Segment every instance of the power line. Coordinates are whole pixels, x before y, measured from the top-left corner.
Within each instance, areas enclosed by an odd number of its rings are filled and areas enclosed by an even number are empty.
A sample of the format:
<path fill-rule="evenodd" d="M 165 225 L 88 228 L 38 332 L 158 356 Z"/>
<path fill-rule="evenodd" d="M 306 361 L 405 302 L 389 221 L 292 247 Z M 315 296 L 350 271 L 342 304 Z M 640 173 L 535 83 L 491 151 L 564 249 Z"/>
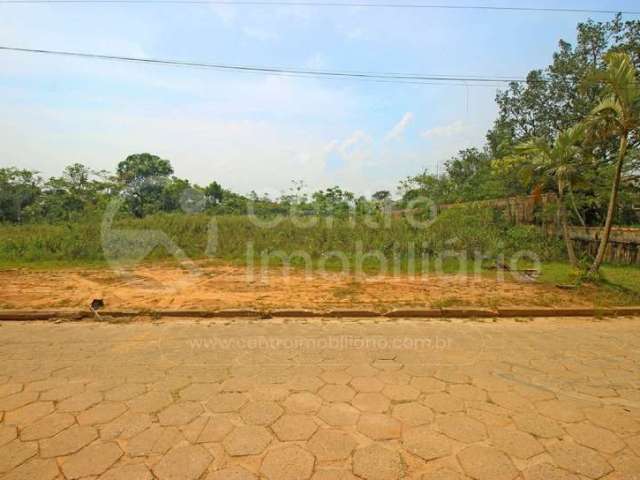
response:
<path fill-rule="evenodd" d="M 174 4 L 196 4 L 239 6 L 284 6 L 337 7 L 385 8 L 414 9 L 473 10 L 550 13 L 595 14 L 609 14 L 640 15 L 640 11 L 571 8 L 492 6 L 486 5 L 456 5 L 413 3 L 392 3 L 358 2 L 306 1 L 284 1 L 238 0 L 0 0 L 0 4 Z"/>
<path fill-rule="evenodd" d="M 396 83 L 429 84 L 435 85 L 440 84 L 467 86 L 495 86 L 501 84 L 514 82 L 523 83 L 527 81 L 526 79 L 497 76 L 492 77 L 482 76 L 449 75 L 400 73 L 364 72 L 313 70 L 265 66 L 239 65 L 186 61 L 168 59 L 146 58 L 98 54 L 92 53 L 0 46 L 0 51 L 61 56 L 89 59 L 140 63 L 146 64 L 204 68 L 225 71 L 267 74 L 269 75 L 342 79 L 352 79 Z"/>

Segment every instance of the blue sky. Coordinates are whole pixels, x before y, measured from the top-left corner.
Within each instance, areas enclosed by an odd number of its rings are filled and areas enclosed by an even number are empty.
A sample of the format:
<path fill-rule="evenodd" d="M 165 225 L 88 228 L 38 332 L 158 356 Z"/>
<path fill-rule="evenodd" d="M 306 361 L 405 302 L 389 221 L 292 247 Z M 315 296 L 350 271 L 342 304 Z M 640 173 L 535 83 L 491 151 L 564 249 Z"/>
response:
<path fill-rule="evenodd" d="M 338 184 L 365 195 L 382 188 L 394 189 L 400 179 L 427 169 L 433 171 L 458 149 L 480 145 L 495 116 L 495 87 L 391 84 L 359 81 L 279 77 L 191 68 L 155 66 L 0 52 L 0 165 L 37 169 L 44 175 L 57 175 L 69 163 L 80 162 L 95 168 L 111 170 L 130 153 L 149 151 L 171 160 L 177 175 L 205 185 L 214 179 L 239 192 L 255 191 L 279 194 L 294 180 L 302 180 L 313 189 Z M 573 42 L 576 24 L 587 15 L 459 10 L 423 10 L 317 7 L 150 5 L 6 5 L 0 5 L 0 45 L 236 64 L 339 70 L 523 77 L 528 70 L 547 65 L 560 37 Z M 635 1 L 582 1 L 556 2 L 513 2 L 492 4 L 635 10 Z M 596 15 L 593 19 L 608 20 L 609 15 Z"/>

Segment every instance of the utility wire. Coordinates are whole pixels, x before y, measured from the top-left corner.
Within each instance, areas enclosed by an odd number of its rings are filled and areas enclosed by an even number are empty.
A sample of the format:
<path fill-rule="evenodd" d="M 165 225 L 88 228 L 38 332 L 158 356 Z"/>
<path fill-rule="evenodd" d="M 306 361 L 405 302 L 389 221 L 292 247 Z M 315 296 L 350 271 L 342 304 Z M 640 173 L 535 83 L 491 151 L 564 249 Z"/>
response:
<path fill-rule="evenodd" d="M 0 0 L 0 4 L 130 4 L 199 4 L 245 6 L 300 6 L 323 7 L 350 7 L 373 8 L 425 9 L 458 10 L 473 10 L 550 13 L 595 14 L 609 14 L 640 15 L 640 11 L 600 9 L 564 8 L 546 7 L 523 7 L 476 5 L 458 5 L 411 3 L 342 2 L 322 1 L 298 1 L 230 0 Z"/>
<path fill-rule="evenodd" d="M 284 76 L 354 79 L 392 83 L 435 84 L 445 84 L 465 86 L 494 86 L 501 84 L 514 82 L 525 83 L 527 79 L 495 76 L 432 75 L 404 73 L 356 72 L 296 69 L 265 66 L 238 65 L 151 58 L 132 57 L 80 52 L 12 47 L 0 45 L 0 51 L 23 53 L 61 56 L 112 61 L 131 62 L 147 64 L 214 69 L 224 71 L 255 73 Z M 547 80 L 540 79 L 533 82 L 546 82 Z"/>

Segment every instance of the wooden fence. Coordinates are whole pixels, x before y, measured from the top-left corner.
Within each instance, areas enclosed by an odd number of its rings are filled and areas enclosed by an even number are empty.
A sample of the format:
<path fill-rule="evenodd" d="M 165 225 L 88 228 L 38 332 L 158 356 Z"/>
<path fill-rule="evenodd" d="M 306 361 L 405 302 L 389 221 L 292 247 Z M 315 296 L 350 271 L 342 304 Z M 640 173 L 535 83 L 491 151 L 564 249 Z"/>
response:
<path fill-rule="evenodd" d="M 542 211 L 557 202 L 557 195 L 552 194 L 534 195 L 523 197 L 513 197 L 482 201 L 473 203 L 502 210 L 513 224 L 542 224 L 536 213 Z M 620 227 L 613 227 L 610 237 L 605 260 L 612 263 L 640 265 L 640 228 Z M 579 253 L 595 256 L 601 238 L 602 228 L 598 227 L 585 227 L 571 226 L 570 234 L 576 248 Z M 550 221 L 543 223 L 542 227 L 548 235 L 560 235 L 559 221 L 555 218 Z M 438 206 L 441 211 L 462 204 L 447 204 Z"/>

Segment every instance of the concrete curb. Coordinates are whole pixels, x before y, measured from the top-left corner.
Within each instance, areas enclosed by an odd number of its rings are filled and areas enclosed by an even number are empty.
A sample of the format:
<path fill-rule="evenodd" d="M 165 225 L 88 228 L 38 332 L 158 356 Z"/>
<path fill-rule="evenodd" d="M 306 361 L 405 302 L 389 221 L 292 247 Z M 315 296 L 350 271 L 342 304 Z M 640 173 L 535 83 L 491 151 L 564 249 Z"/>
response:
<path fill-rule="evenodd" d="M 505 318 L 524 317 L 528 318 L 559 317 L 583 317 L 640 316 L 640 306 L 600 308 L 583 307 L 569 308 L 509 307 L 496 309 L 474 308 L 408 309 L 395 309 L 385 312 L 355 309 L 336 309 L 325 311 L 302 309 L 277 309 L 264 311 L 251 309 L 194 310 L 187 309 L 183 310 L 100 310 L 99 316 L 104 317 L 123 318 L 141 316 L 181 318 L 324 318 Z M 76 320 L 95 317 L 92 311 L 66 309 L 54 310 L 0 310 L 0 321 L 55 320 L 59 319 Z"/>

